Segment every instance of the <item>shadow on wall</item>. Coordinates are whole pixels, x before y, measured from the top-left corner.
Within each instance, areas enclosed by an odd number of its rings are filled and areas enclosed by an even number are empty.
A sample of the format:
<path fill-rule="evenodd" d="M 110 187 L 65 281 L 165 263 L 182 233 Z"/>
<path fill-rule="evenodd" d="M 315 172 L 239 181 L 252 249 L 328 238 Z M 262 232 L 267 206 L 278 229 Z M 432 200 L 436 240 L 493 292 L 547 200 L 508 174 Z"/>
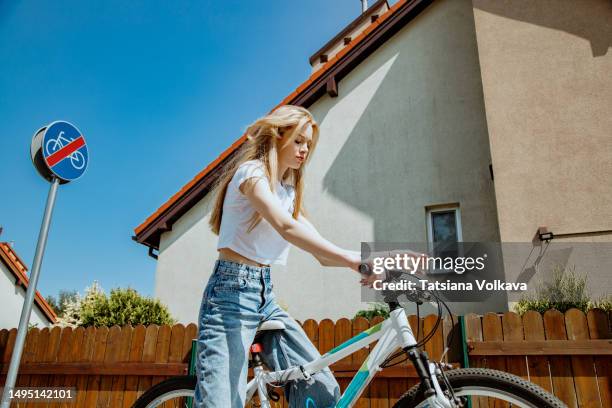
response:
<path fill-rule="evenodd" d="M 395 36 L 402 36 L 393 46 L 380 49 L 339 85 L 341 98 L 351 97 L 350 103 L 356 116 L 362 110 L 347 138 L 323 179 L 324 189 L 341 201 L 367 215 L 373 220 L 374 240 L 384 242 L 426 242 L 425 206 L 435 203 L 459 202 L 468 206 L 461 214 L 481 225 L 471 225 L 475 230 L 488 231 L 489 236 L 478 233 L 463 239 L 475 241 L 498 241 L 493 187 L 488 170 L 490 154 L 471 4 L 464 2 L 442 2 L 440 8 L 427 11 Z M 356 88 L 367 86 L 387 66 L 387 70 L 369 100 L 363 100 L 366 93 Z"/>
<path fill-rule="evenodd" d="M 434 4 L 363 63 L 338 85 L 340 95 L 327 115 L 329 120 L 339 120 L 333 127 L 335 136 L 345 141 L 323 177 L 323 188 L 332 196 L 370 218 L 373 224 L 373 240 L 380 242 L 398 242 L 423 243 L 427 241 L 426 224 L 426 205 L 459 202 L 464 222 L 463 240 L 498 242 L 499 238 L 493 186 L 489 173 L 490 154 L 472 7 L 471 3 L 452 0 Z M 475 305 L 458 303 L 453 306 L 463 311 L 481 306 L 483 310 L 507 310 L 507 297 L 497 296 Z M 492 271 L 488 279 L 504 279 L 503 265 Z"/>
<path fill-rule="evenodd" d="M 513 0 L 509 2 L 494 0 L 473 0 L 474 7 L 480 10 L 507 18 L 557 30 L 565 32 L 588 40 L 591 46 L 593 57 L 605 56 L 612 45 L 612 1 L 608 0 Z"/>

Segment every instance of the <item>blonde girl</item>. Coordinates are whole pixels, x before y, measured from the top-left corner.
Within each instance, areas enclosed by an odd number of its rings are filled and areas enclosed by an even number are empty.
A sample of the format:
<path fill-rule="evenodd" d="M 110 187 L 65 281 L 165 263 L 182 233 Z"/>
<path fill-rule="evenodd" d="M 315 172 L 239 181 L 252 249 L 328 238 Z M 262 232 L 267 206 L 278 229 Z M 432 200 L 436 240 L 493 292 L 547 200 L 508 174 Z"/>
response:
<path fill-rule="evenodd" d="M 318 125 L 309 111 L 299 106 L 284 105 L 254 122 L 247 130 L 247 140 L 219 180 L 216 190 L 216 197 L 210 220 L 210 227 L 219 237 L 217 248 L 219 255 L 212 274 L 205 289 L 199 314 L 199 328 L 197 346 L 197 384 L 194 401 L 197 407 L 241 408 L 245 405 L 248 353 L 258 327 L 264 321 L 272 320 L 284 323 L 285 328 L 274 336 L 267 336 L 264 341 L 264 358 L 272 370 L 280 370 L 311 361 L 320 355 L 299 324 L 277 305 L 269 272 L 271 264 L 286 264 L 289 249 L 292 244 L 310 253 L 324 266 L 348 267 L 358 272 L 360 253 L 341 248 L 322 237 L 303 214 L 303 194 L 306 166 L 317 145 L 319 134 Z M 334 407 L 340 396 L 339 386 L 328 367 L 307 380 L 292 381 L 285 388 L 285 395 L 291 407 Z M 368 280 L 362 278 L 361 284 L 368 284 Z"/>

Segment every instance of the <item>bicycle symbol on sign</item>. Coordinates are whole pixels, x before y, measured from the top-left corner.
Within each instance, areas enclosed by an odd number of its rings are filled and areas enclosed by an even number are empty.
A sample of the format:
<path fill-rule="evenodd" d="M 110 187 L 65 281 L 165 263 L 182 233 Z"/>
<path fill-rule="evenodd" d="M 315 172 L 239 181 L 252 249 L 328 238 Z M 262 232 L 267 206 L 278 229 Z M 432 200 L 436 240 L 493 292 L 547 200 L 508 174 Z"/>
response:
<path fill-rule="evenodd" d="M 64 131 L 60 131 L 57 139 L 49 139 L 46 144 L 45 147 L 48 156 L 54 153 L 62 148 L 67 145 L 74 140 L 74 138 L 70 139 L 63 137 Z M 70 160 L 73 167 L 78 170 L 82 169 L 86 164 L 84 155 L 79 151 L 77 150 L 70 155 Z"/>

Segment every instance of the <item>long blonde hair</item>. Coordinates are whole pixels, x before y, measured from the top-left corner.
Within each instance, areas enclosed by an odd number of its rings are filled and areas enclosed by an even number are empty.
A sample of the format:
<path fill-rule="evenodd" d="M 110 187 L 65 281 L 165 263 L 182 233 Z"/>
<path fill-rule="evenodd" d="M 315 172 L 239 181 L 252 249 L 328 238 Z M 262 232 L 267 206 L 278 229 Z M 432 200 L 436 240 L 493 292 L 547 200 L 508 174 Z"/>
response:
<path fill-rule="evenodd" d="M 292 184 L 295 190 L 295 199 L 292 217 L 297 220 L 299 213 L 303 213 L 302 202 L 304 171 L 304 167 L 311 157 L 318 140 L 319 128 L 311 113 L 303 107 L 292 105 L 282 105 L 265 116 L 258 119 L 247 128 L 246 133 L 247 139 L 235 156 L 227 165 L 226 170 L 223 175 L 219 177 L 215 187 L 216 198 L 209 222 L 212 232 L 218 235 L 220 230 L 224 201 L 229 183 L 237 169 L 244 162 L 257 159 L 263 161 L 265 172 L 269 180 L 271 191 L 275 191 L 278 178 L 278 157 L 279 151 L 304 131 L 310 125 L 312 129 L 312 142 L 305 163 L 297 169 L 288 169 L 282 177 L 281 182 Z M 261 215 L 255 211 L 250 222 L 248 233 L 262 220 Z"/>

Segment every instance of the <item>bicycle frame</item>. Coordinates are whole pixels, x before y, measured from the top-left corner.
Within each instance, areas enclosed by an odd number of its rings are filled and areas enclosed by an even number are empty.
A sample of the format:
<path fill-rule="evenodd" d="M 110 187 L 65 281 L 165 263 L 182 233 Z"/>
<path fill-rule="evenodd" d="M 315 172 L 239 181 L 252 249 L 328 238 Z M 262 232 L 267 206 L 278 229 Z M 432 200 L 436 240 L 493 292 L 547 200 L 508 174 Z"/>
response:
<path fill-rule="evenodd" d="M 256 391 L 258 391 L 262 408 L 269 406 L 266 384 L 301 379 L 309 379 L 311 375 L 321 371 L 325 368 L 377 340 L 378 342 L 371 352 L 366 358 L 342 395 L 335 408 L 345 408 L 352 407 L 363 391 L 367 387 L 378 371 L 383 370 L 379 367 L 389 355 L 399 348 L 407 349 L 417 344 L 403 308 L 398 308 L 390 312 L 389 318 L 357 335 L 332 349 L 317 359 L 301 366 L 295 366 L 281 371 L 267 372 L 260 368 L 254 372 L 254 377 L 247 385 L 246 401 L 250 401 Z M 435 378 L 434 372 L 435 366 L 431 362 L 427 368 L 431 372 L 436 394 L 432 398 L 432 407 L 451 407 L 450 402 L 443 394 Z"/>

